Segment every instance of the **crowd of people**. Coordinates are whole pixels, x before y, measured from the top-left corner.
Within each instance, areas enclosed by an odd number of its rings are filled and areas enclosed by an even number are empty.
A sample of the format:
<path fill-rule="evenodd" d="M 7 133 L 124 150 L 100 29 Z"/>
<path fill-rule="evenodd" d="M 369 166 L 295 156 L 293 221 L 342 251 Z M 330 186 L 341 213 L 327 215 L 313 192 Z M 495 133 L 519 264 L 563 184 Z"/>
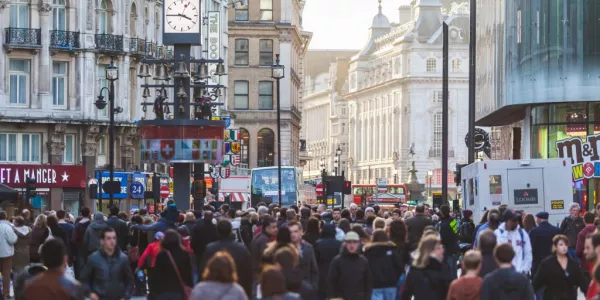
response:
<path fill-rule="evenodd" d="M 502 206 L 485 212 L 481 221 L 475 226 L 470 211 L 453 211 L 446 205 L 433 209 L 423 204 L 417 205 L 412 213 L 399 210 L 383 211 L 378 206 L 361 208 L 354 204 L 346 209 L 328 209 L 323 205 L 282 207 L 260 203 L 256 207 L 241 211 L 226 204 L 205 206 L 199 211 L 180 211 L 170 202 L 162 213 L 153 216 L 143 209 L 126 214 L 111 206 L 108 217 L 84 207 L 76 219 L 61 210 L 38 215 L 32 225 L 30 212 L 26 210 L 11 220 L 0 210 L 0 267 L 4 299 L 113 299 L 129 299 L 135 295 L 159 300 L 185 299 L 306 299 L 385 300 L 558 299 L 577 299 L 578 288 L 586 294 L 586 299 L 598 299 L 600 276 L 600 236 L 597 213 L 587 211 L 582 218 L 578 204 L 570 206 L 570 214 L 558 227 L 548 223 L 549 214 L 541 211 L 534 216 Z"/>

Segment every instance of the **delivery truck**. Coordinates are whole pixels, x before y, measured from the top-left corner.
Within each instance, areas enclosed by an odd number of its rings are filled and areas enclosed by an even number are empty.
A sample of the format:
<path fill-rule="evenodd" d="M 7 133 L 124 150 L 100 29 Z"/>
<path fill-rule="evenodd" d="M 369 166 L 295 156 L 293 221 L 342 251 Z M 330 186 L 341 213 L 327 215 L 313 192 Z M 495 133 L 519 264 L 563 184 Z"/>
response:
<path fill-rule="evenodd" d="M 573 200 L 573 192 L 570 163 L 563 159 L 533 159 L 529 160 L 495 160 L 479 161 L 461 168 L 461 182 L 463 198 L 461 208 L 473 211 L 474 222 L 478 222 L 486 210 L 499 207 L 504 204 L 508 205 L 509 209 L 523 211 L 528 214 L 535 214 L 544 211 L 550 214 L 549 222 L 554 225 L 559 224 L 568 214 L 569 207 Z"/>

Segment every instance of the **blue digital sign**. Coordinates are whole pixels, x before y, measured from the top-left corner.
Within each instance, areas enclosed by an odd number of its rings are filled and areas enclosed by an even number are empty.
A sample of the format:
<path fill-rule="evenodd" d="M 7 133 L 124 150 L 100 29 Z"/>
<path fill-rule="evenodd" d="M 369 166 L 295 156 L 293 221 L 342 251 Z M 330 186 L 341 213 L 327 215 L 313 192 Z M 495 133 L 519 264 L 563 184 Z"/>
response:
<path fill-rule="evenodd" d="M 115 194 L 112 196 L 116 199 L 126 199 L 128 196 L 128 184 L 129 186 L 128 177 L 133 173 L 129 172 L 114 172 L 114 180 L 120 182 L 120 193 Z M 99 191 L 103 183 L 110 181 L 110 172 L 104 171 L 99 179 L 100 172 L 97 172 L 96 174 L 98 181 L 102 183 L 98 185 Z M 101 196 L 104 199 L 109 199 L 111 195 L 103 192 Z"/>

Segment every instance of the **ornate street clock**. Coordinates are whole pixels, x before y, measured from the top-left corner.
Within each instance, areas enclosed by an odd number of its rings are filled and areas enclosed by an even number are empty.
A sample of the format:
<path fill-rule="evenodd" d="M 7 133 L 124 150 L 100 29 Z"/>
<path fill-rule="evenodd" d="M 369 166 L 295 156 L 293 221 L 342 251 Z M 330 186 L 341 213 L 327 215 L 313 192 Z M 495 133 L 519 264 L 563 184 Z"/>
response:
<path fill-rule="evenodd" d="M 201 31 L 202 19 L 199 0 L 165 0 L 164 4 L 163 21 L 163 44 L 167 45 L 180 44 L 188 44 L 197 45 L 201 44 Z"/>

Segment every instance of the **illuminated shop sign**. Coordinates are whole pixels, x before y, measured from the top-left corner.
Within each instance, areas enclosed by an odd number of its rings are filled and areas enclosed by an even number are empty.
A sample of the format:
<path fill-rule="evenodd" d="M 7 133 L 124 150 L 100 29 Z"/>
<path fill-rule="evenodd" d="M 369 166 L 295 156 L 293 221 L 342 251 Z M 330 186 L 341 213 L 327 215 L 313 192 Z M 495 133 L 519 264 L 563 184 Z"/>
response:
<path fill-rule="evenodd" d="M 599 150 L 600 134 L 596 135 L 588 135 L 585 141 L 578 137 L 563 140 L 556 142 L 556 147 L 559 158 L 570 159 L 572 166 L 573 181 L 578 181 L 587 178 L 600 178 L 600 154 Z"/>

